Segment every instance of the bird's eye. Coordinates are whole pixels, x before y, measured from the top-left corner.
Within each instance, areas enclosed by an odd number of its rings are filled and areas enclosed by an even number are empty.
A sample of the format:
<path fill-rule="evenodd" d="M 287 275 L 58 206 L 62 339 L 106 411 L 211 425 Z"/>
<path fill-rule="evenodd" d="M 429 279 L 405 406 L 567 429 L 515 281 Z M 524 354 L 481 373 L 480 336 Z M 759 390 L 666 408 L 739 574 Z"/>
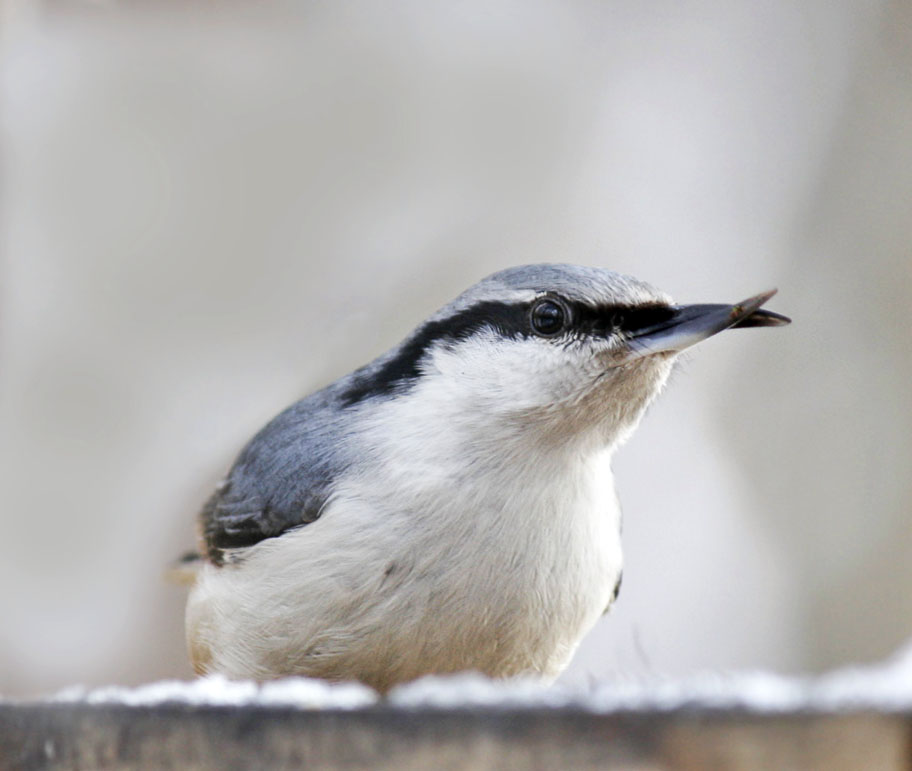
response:
<path fill-rule="evenodd" d="M 616 331 L 620 330 L 624 327 L 626 319 L 624 312 L 618 310 L 613 313 L 610 321 L 612 328 Z"/>
<path fill-rule="evenodd" d="M 565 329 L 569 314 L 561 304 L 553 300 L 546 299 L 538 301 L 532 308 L 531 315 L 531 321 L 534 331 L 542 336 L 550 337 L 558 334 Z"/>

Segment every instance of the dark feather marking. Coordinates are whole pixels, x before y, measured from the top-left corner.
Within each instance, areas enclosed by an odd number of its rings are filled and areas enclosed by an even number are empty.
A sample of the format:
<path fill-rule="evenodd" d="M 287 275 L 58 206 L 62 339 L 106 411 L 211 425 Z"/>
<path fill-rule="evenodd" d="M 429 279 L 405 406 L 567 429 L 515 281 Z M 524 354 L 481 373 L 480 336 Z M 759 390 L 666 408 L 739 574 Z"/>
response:
<path fill-rule="evenodd" d="M 633 334 L 642 329 L 648 328 L 670 320 L 675 314 L 674 308 L 657 303 L 634 306 L 593 306 L 580 303 L 572 304 L 574 319 L 574 330 L 578 336 L 605 336 L 617 331 Z"/>
<path fill-rule="evenodd" d="M 467 339 L 480 330 L 488 328 L 507 338 L 513 339 L 534 336 L 530 321 L 530 310 L 534 302 L 508 303 L 490 301 L 476 304 L 449 317 L 427 322 L 402 344 L 395 355 L 376 369 L 369 365 L 355 372 L 352 385 L 341 395 L 343 405 L 352 406 L 369 397 L 386 396 L 397 392 L 419 378 L 424 358 L 436 343 L 454 343 Z M 567 342 L 570 337 L 593 336 L 604 336 L 619 329 L 630 333 L 666 320 L 673 316 L 673 310 L 665 305 L 657 303 L 634 307 L 612 306 L 593 306 L 579 301 L 561 300 L 571 310 L 571 323 L 567 332 L 550 339 Z"/>
<path fill-rule="evenodd" d="M 623 578 L 623 569 L 618 575 L 612 594 L 611 599 L 603 612 L 603 615 L 608 613 L 614 605 L 619 595 L 621 589 Z"/>
<path fill-rule="evenodd" d="M 436 342 L 456 342 L 466 339 L 482 328 L 488 327 L 507 337 L 514 338 L 532 333 L 528 318 L 528 304 L 514 304 L 498 302 L 483 302 L 475 305 L 447 318 L 427 322 L 402 344 L 396 355 L 388 360 L 376 371 L 369 366 L 355 372 L 352 385 L 342 396 L 343 403 L 347 406 L 353 405 L 370 396 L 388 395 L 394 393 L 399 385 L 415 381 L 421 375 L 421 364 L 427 353 Z"/>

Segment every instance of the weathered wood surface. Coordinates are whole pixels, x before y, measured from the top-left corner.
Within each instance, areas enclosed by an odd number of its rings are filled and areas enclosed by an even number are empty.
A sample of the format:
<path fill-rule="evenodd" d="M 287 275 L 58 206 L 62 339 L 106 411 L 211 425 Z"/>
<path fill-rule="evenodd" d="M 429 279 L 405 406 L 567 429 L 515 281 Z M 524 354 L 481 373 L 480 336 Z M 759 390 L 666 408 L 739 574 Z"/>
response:
<path fill-rule="evenodd" d="M 472 769 L 667 769 L 672 770 L 741 769 L 807 769 L 885 771 L 911 768 L 912 716 L 873 713 L 764 715 L 735 711 L 681 709 L 670 712 L 623 712 L 601 715 L 575 709 L 472 709 L 411 711 L 382 706 L 354 711 L 303 711 L 290 708 L 163 705 L 144 707 L 73 704 L 0 705 L 0 769 L 219 769 Z"/>

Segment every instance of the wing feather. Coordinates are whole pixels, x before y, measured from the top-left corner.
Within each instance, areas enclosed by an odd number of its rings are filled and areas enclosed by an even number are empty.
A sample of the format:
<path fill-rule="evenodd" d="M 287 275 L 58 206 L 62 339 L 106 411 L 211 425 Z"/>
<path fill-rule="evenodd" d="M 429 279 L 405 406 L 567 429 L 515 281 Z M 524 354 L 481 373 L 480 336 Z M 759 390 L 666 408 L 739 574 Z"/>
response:
<path fill-rule="evenodd" d="M 254 437 L 242 451 L 226 477 L 202 508 L 199 517 L 204 549 L 208 559 L 216 565 L 224 564 L 227 551 L 247 548 L 314 521 L 319 517 L 330 492 L 333 480 L 343 467 L 340 449 L 344 435 L 340 422 L 346 410 L 330 409 L 331 395 L 323 390 L 293 405 L 275 418 Z"/>

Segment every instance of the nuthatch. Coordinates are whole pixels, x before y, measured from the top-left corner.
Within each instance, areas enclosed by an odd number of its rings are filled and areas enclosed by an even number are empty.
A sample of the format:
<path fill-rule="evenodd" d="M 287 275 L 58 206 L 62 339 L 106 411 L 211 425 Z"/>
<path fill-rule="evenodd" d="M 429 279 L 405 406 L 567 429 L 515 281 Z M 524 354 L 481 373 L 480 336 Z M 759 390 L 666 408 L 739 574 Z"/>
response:
<path fill-rule="evenodd" d="M 552 679 L 567 665 L 581 639 L 616 598 L 621 578 L 620 514 L 610 464 L 613 451 L 626 440 L 664 384 L 680 351 L 727 328 L 786 325 L 788 318 L 759 308 L 775 293 L 770 291 L 734 305 L 675 305 L 667 295 L 638 280 L 603 269 L 557 264 L 508 268 L 481 281 L 423 323 L 392 351 L 284 410 L 249 442 L 201 513 L 202 557 L 187 609 L 188 645 L 197 672 L 258 679 L 295 675 L 361 681 L 381 690 L 426 674 L 474 670 L 494 676 L 534 675 Z"/>

